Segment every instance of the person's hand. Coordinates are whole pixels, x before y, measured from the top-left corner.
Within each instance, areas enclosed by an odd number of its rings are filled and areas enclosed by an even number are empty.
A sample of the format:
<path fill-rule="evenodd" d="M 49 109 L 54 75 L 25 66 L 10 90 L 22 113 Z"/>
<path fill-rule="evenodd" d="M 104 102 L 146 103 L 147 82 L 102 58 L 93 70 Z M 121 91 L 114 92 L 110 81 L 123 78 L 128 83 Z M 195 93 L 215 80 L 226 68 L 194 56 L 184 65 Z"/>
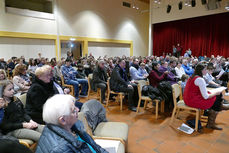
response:
<path fill-rule="evenodd" d="M 218 91 L 214 94 L 216 95 L 220 95 L 222 92 L 223 91 Z"/>
<path fill-rule="evenodd" d="M 133 80 L 129 81 L 132 83 L 135 83 L 135 81 Z"/>
<path fill-rule="evenodd" d="M 163 73 L 167 74 L 170 72 L 166 71 Z"/>
<path fill-rule="evenodd" d="M 38 126 L 38 124 L 31 119 L 29 123 L 31 123 L 33 127 L 33 128 L 37 128 Z"/>
<path fill-rule="evenodd" d="M 69 94 L 70 93 L 70 89 L 69 88 L 65 88 L 64 90 L 64 94 Z"/>
<path fill-rule="evenodd" d="M 218 75 L 217 74 L 216 79 L 219 80 L 220 76 Z"/>
<path fill-rule="evenodd" d="M 129 84 L 128 87 L 132 87 L 133 86 Z"/>
<path fill-rule="evenodd" d="M 150 75 L 148 74 L 144 74 L 143 78 L 144 77 L 146 78 Z"/>
<path fill-rule="evenodd" d="M 33 129 L 34 128 L 32 123 L 31 123 L 25 122 L 27 123 L 23 123 L 23 128 L 29 129 Z"/>

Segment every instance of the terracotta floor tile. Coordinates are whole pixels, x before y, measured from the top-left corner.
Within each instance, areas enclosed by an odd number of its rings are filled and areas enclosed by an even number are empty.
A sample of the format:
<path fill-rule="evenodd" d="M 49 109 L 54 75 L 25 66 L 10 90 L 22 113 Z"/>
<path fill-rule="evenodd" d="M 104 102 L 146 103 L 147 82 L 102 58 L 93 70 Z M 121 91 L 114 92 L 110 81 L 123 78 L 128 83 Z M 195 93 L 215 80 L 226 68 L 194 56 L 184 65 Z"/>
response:
<path fill-rule="evenodd" d="M 136 112 L 129 111 L 125 103 L 121 112 L 118 103 L 112 102 L 107 110 L 107 117 L 109 121 L 113 121 L 124 122 L 129 125 L 128 148 L 128 153 L 229 153 L 229 111 L 220 112 L 217 118 L 216 123 L 224 129 L 222 131 L 212 130 L 205 128 L 206 122 L 202 122 L 203 129 L 203 133 L 194 132 L 192 135 L 185 134 L 177 129 L 182 123 L 186 122 L 186 118 L 194 117 L 185 112 L 181 112 L 179 116 L 180 119 L 175 119 L 171 126 L 169 125 L 170 121 L 170 117 L 165 114 L 160 114 L 158 120 L 155 119 L 155 114 L 153 109 L 143 110 L 142 108 L 139 114 L 136 114 Z M 82 97 L 81 102 L 85 102 L 87 99 Z M 96 98 L 95 94 L 89 97 Z"/>

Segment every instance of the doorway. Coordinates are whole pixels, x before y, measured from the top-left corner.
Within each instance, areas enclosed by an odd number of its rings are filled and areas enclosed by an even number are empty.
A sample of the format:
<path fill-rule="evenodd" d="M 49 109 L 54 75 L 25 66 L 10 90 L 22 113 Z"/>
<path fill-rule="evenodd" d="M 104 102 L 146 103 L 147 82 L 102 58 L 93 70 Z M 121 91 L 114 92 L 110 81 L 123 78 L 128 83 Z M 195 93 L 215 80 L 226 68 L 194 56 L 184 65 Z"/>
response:
<path fill-rule="evenodd" d="M 65 58 L 67 57 L 67 53 L 68 51 L 72 52 L 74 59 L 78 59 L 78 58 L 82 57 L 82 43 L 84 42 L 78 41 L 61 41 L 61 57 L 65 57 Z"/>

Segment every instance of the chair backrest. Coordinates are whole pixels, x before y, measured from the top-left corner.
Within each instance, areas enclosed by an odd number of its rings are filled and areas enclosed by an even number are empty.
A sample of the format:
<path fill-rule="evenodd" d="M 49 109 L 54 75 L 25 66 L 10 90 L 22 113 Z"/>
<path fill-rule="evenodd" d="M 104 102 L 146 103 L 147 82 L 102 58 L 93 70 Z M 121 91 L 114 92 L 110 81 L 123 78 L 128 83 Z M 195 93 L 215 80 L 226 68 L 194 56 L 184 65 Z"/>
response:
<path fill-rule="evenodd" d="M 141 96 L 142 87 L 146 85 L 149 85 L 149 82 L 145 80 L 139 80 L 135 81 L 138 82 L 138 90 L 139 98 L 141 98 L 142 94 Z"/>
<path fill-rule="evenodd" d="M 89 74 L 88 77 L 88 91 L 91 91 L 91 81 L 93 77 L 93 74 Z"/>
<path fill-rule="evenodd" d="M 24 94 L 19 96 L 18 98 L 23 104 L 25 108 L 26 102 L 26 98 L 27 94 L 26 93 Z"/>
<path fill-rule="evenodd" d="M 61 85 L 63 86 L 65 84 L 63 75 L 61 75 Z"/>
<path fill-rule="evenodd" d="M 81 122 L 82 121 L 83 124 L 86 132 L 91 136 L 93 136 L 92 131 L 92 130 L 89 126 L 86 118 L 83 112 L 79 112 L 78 114 L 78 118 Z"/>
<path fill-rule="evenodd" d="M 174 105 L 175 107 L 177 103 L 177 99 L 179 96 L 180 100 L 183 100 L 182 93 L 181 85 L 177 84 L 173 84 L 172 86 L 172 90 L 173 98 Z"/>
<path fill-rule="evenodd" d="M 107 89 L 109 93 L 110 90 L 110 78 L 108 78 L 107 81 Z"/>
<path fill-rule="evenodd" d="M 92 74 L 89 74 L 88 77 L 91 81 L 93 77 L 93 72 Z"/>

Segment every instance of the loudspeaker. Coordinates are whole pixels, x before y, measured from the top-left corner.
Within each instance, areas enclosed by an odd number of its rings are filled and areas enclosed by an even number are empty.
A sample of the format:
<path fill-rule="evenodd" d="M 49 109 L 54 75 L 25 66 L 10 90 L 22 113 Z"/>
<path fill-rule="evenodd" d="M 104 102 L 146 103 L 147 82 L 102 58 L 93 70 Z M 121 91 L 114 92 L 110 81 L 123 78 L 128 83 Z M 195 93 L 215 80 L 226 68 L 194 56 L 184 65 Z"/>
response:
<path fill-rule="evenodd" d="M 201 0 L 203 6 L 204 5 L 208 2 L 205 0 Z"/>
<path fill-rule="evenodd" d="M 179 10 L 182 10 L 183 4 L 181 0 L 178 5 Z"/>
<path fill-rule="evenodd" d="M 196 6 L 196 2 L 197 1 L 193 0 L 191 2 L 192 7 L 195 7 Z"/>
<path fill-rule="evenodd" d="M 168 5 L 167 8 L 167 13 L 170 13 L 171 9 L 171 5 Z"/>

